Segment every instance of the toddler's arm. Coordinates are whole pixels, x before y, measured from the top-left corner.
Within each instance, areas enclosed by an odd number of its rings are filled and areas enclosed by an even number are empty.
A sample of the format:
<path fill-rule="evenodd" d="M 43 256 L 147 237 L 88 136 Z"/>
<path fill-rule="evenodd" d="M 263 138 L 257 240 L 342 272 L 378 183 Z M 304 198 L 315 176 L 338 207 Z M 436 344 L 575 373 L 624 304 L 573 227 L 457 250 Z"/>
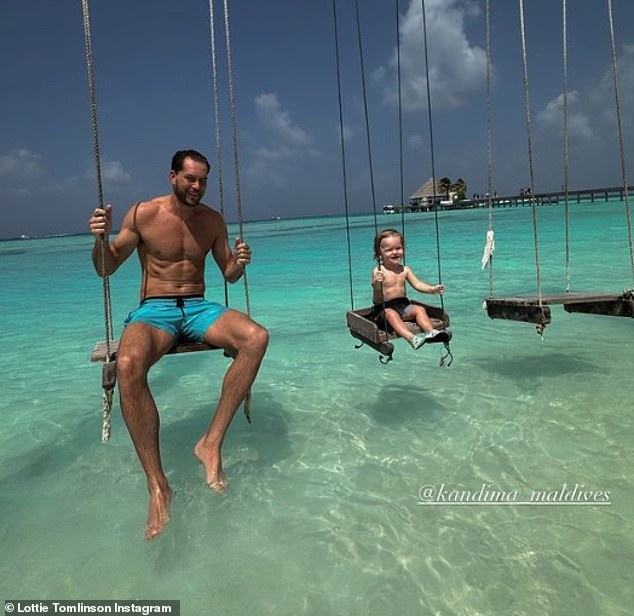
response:
<path fill-rule="evenodd" d="M 445 288 L 443 284 L 432 285 L 417 278 L 413 271 L 408 267 L 407 270 L 407 280 L 412 287 L 416 290 L 422 293 L 435 294 L 444 294 Z"/>

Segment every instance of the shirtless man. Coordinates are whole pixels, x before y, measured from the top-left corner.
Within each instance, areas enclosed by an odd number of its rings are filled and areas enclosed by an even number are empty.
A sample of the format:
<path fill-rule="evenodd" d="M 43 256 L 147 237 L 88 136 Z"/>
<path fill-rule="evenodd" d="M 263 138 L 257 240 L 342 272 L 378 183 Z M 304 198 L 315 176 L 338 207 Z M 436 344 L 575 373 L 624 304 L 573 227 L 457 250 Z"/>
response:
<path fill-rule="evenodd" d="M 245 398 L 256 376 L 268 344 L 268 331 L 242 313 L 205 300 L 204 272 L 206 256 L 210 251 L 225 281 L 232 283 L 238 280 L 251 259 L 251 250 L 247 244 L 236 240 L 233 253 L 228 244 L 226 224 L 221 214 L 202 203 L 210 167 L 206 158 L 195 150 L 178 151 L 173 157 L 169 176 L 172 192 L 135 205 L 126 213 L 118 235 L 111 243 L 108 238 L 112 227 L 112 205 L 95 209 L 89 221 L 90 230 L 96 239 L 91 258 L 98 274 L 112 275 L 136 248 L 142 268 L 140 306 L 128 315 L 117 352 L 117 374 L 122 414 L 148 482 L 149 506 L 144 538 L 151 539 L 160 535 L 169 519 L 171 491 L 161 463 L 159 444 L 159 414 L 148 385 L 147 372 L 170 348 L 177 338 L 199 341 L 230 350 L 234 358 L 226 373 L 215 413 L 207 431 L 195 445 L 194 454 L 205 468 L 207 485 L 214 490 L 223 492 L 228 484 L 222 469 L 221 450 L 224 437 L 237 409 Z M 105 263 L 102 263 L 102 237 L 104 241 Z"/>
<path fill-rule="evenodd" d="M 411 303 L 406 295 L 406 282 L 416 290 L 423 293 L 438 294 L 444 293 L 444 285 L 430 285 L 418 279 L 410 268 L 402 264 L 404 253 L 404 242 L 401 234 L 393 229 L 386 229 L 377 234 L 374 241 L 374 253 L 379 265 L 372 270 L 373 303 L 380 319 L 387 321 L 397 335 L 407 340 L 414 349 L 420 348 L 425 342 L 436 341 L 447 341 L 449 337 L 446 331 L 435 330 L 424 307 Z M 415 321 L 424 334 L 412 334 L 403 321 Z"/>

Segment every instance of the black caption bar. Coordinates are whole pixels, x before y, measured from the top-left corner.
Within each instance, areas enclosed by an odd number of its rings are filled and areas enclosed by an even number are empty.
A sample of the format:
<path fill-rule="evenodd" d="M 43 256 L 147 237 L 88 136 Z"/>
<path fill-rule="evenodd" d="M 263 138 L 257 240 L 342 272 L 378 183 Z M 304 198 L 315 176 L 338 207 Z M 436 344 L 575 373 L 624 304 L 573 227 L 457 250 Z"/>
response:
<path fill-rule="evenodd" d="M 4 604 L 4 616 L 43 614 L 53 615 L 66 614 L 106 614 L 139 615 L 147 616 L 157 614 L 164 614 L 172 616 L 180 616 L 180 600 L 44 600 L 21 600 L 6 600 Z"/>

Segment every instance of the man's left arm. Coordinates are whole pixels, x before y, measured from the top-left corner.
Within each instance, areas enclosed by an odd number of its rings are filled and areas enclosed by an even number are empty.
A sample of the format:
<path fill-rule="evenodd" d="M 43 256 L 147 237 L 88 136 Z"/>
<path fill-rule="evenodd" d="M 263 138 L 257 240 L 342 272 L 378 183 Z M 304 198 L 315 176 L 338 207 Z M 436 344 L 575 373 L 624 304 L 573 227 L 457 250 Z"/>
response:
<path fill-rule="evenodd" d="M 227 266 L 225 267 L 224 276 L 228 282 L 233 283 L 240 279 L 244 272 L 245 268 L 251 261 L 251 250 L 248 244 L 238 238 L 235 239 L 233 253 L 229 252 L 231 256 L 227 262 Z"/>
<path fill-rule="evenodd" d="M 222 275 L 227 282 L 232 283 L 236 282 L 243 275 L 245 266 L 250 263 L 251 257 L 251 251 L 249 246 L 244 242 L 236 238 L 234 245 L 234 250 L 232 253 L 228 240 L 228 234 L 225 223 L 220 214 L 216 212 L 213 213 L 218 217 L 213 226 L 218 229 L 216 237 L 211 249 L 213 257 Z"/>

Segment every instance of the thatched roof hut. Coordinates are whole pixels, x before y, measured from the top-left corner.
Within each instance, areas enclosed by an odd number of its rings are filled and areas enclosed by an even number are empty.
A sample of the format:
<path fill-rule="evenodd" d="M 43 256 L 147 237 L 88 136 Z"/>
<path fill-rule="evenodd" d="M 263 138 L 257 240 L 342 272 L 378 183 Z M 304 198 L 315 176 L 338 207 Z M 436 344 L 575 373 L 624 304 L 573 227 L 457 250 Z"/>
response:
<path fill-rule="evenodd" d="M 429 178 L 426 182 L 417 189 L 409 198 L 409 203 L 413 210 L 419 209 L 423 209 L 427 210 L 431 208 L 434 203 L 445 197 L 445 192 L 441 190 L 439 181 L 436 181 L 434 190 L 434 183 L 433 178 Z"/>

